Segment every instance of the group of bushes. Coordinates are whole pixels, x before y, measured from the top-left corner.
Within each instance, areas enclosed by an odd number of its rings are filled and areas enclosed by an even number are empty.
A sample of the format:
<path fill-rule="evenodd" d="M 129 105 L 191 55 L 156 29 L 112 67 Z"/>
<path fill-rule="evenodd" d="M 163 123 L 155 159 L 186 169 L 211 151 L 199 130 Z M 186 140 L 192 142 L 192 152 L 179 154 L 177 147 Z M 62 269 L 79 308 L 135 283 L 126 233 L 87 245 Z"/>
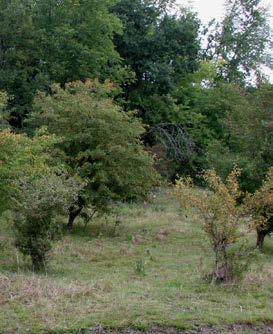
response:
<path fill-rule="evenodd" d="M 211 275 L 212 281 L 229 281 L 240 277 L 247 268 L 254 254 L 252 249 L 248 249 L 241 243 L 245 228 L 242 224 L 248 221 L 249 227 L 257 230 L 257 245 L 262 251 L 263 245 L 264 237 L 273 230 L 272 220 L 273 216 L 273 195 L 272 191 L 273 183 L 273 167 L 269 170 L 261 188 L 252 194 L 243 192 L 240 187 L 238 179 L 242 171 L 238 168 L 234 168 L 224 183 L 214 170 L 209 170 L 204 173 L 203 177 L 208 187 L 208 190 L 202 190 L 197 188 L 194 184 L 191 178 L 181 178 L 177 180 L 175 188 L 176 196 L 184 208 L 193 208 L 197 209 L 201 216 L 204 230 L 210 240 L 214 256 L 214 267 Z"/>

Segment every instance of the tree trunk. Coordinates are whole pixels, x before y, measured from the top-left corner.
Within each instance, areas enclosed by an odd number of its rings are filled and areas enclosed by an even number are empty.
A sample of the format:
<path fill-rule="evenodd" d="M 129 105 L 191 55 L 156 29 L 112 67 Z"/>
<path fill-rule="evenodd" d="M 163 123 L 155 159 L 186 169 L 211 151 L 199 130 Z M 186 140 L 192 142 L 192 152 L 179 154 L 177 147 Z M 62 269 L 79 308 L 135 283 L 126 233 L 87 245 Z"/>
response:
<path fill-rule="evenodd" d="M 69 210 L 69 216 L 67 226 L 68 230 L 72 231 L 74 224 L 74 222 L 76 218 L 80 213 L 83 208 L 83 206 L 81 206 L 77 208 L 73 207 L 72 206 Z"/>
<path fill-rule="evenodd" d="M 217 283 L 224 282 L 228 281 L 230 279 L 230 275 L 228 265 L 228 261 L 227 257 L 226 248 L 227 246 L 224 244 L 220 244 L 222 245 L 218 245 L 214 248 L 215 256 L 215 263 L 213 272 L 212 277 L 212 281 Z"/>
<path fill-rule="evenodd" d="M 264 250 L 263 249 L 263 247 L 265 235 L 264 231 L 261 231 L 257 230 L 257 240 L 256 247 L 259 248 L 260 251 Z"/>
<path fill-rule="evenodd" d="M 31 254 L 32 263 L 34 271 L 38 272 L 41 271 L 45 270 L 46 266 L 46 254 L 44 253 L 38 252 L 37 254 L 36 252 Z"/>

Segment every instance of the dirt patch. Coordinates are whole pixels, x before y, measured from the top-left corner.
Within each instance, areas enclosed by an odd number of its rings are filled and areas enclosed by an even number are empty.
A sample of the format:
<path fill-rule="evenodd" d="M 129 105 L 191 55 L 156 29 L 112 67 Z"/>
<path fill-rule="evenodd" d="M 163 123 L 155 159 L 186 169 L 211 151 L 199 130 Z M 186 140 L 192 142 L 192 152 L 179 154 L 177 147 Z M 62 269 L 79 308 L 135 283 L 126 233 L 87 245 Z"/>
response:
<path fill-rule="evenodd" d="M 228 326 L 208 326 L 200 327 L 193 329 L 189 330 L 185 330 L 172 328 L 167 328 L 153 327 L 147 331 L 143 331 L 130 329 L 122 330 L 114 330 L 104 329 L 103 327 L 99 326 L 87 329 L 82 329 L 74 334 L 273 334 L 273 324 L 263 325 L 257 325 L 239 324 L 236 325 Z"/>

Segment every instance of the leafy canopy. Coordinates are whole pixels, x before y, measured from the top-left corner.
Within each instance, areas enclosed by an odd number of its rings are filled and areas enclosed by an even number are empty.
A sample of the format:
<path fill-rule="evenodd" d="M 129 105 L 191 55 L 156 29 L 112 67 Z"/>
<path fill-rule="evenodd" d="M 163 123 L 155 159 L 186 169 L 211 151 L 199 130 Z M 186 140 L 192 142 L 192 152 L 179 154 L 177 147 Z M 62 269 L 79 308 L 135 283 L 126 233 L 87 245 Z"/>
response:
<path fill-rule="evenodd" d="M 266 52 L 266 48 L 270 42 L 270 28 L 266 10 L 262 5 L 262 0 L 228 0 L 226 3 L 226 14 L 221 24 L 217 23 L 210 26 L 214 31 L 208 32 L 208 47 L 205 56 L 211 59 L 219 59 L 223 62 L 224 66 L 221 72 L 221 78 L 231 82 L 235 82 L 241 84 L 251 83 L 255 75 L 258 80 L 261 75 L 260 65 L 267 62 L 268 56 Z"/>
<path fill-rule="evenodd" d="M 113 44 L 113 35 L 121 33 L 121 24 L 118 18 L 109 11 L 115 1 L 88 0 L 76 1 L 66 0 L 62 1 L 48 0 L 0 0 L 0 90 L 5 90 L 9 94 L 8 108 L 11 114 L 10 123 L 17 128 L 22 128 L 25 117 L 30 113 L 33 98 L 37 90 L 49 91 L 52 82 L 59 82 L 63 85 L 73 80 L 79 80 L 91 77 L 97 77 L 104 78 L 109 77 L 122 81 L 122 76 L 126 71 L 121 69 L 119 56 Z"/>
<path fill-rule="evenodd" d="M 128 0 L 121 0 L 113 9 L 114 13 L 119 17 L 123 24 L 124 28 L 124 34 L 115 37 L 114 40 L 117 50 L 124 61 L 125 65 L 129 66 L 135 73 L 135 79 L 133 83 L 124 85 L 126 105 L 128 109 L 139 109 L 142 117 L 146 123 L 152 125 L 159 122 L 165 122 L 172 113 L 173 102 L 170 95 L 172 91 L 181 81 L 184 76 L 197 68 L 197 57 L 200 46 L 198 37 L 199 23 L 194 14 L 186 10 L 182 11 L 179 15 L 173 15 L 168 12 L 168 7 L 173 1 L 168 1 L 138 0 L 134 1 Z"/>

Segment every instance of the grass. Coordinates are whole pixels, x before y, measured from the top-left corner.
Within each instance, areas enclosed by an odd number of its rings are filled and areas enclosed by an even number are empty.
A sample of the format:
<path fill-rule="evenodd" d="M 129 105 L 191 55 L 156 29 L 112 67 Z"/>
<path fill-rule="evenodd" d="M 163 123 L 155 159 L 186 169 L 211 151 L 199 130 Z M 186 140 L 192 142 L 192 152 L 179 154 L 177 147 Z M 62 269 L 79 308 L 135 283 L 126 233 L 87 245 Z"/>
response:
<path fill-rule="evenodd" d="M 71 235 L 65 235 L 63 239 L 54 245 L 49 268 L 45 274 L 34 274 L 29 267 L 28 259 L 24 259 L 14 249 L 9 217 L 4 217 L 0 225 L 0 333 L 74 333 L 81 328 L 93 327 L 99 324 L 115 328 L 127 327 L 146 328 L 153 325 L 187 328 L 197 325 L 273 322 L 272 304 L 273 298 L 273 245 L 270 239 L 266 240 L 265 252 L 243 281 L 236 285 L 217 286 L 209 284 L 202 279 L 203 272 L 209 271 L 212 259 L 208 241 L 199 226 L 198 216 L 190 214 L 186 217 L 166 189 L 159 193 L 151 203 L 140 205 L 120 205 L 117 209 L 120 223 L 115 227 L 115 217 L 99 218 L 85 228 L 80 222 Z M 249 234 L 249 242 L 255 244 L 255 235 Z"/>

